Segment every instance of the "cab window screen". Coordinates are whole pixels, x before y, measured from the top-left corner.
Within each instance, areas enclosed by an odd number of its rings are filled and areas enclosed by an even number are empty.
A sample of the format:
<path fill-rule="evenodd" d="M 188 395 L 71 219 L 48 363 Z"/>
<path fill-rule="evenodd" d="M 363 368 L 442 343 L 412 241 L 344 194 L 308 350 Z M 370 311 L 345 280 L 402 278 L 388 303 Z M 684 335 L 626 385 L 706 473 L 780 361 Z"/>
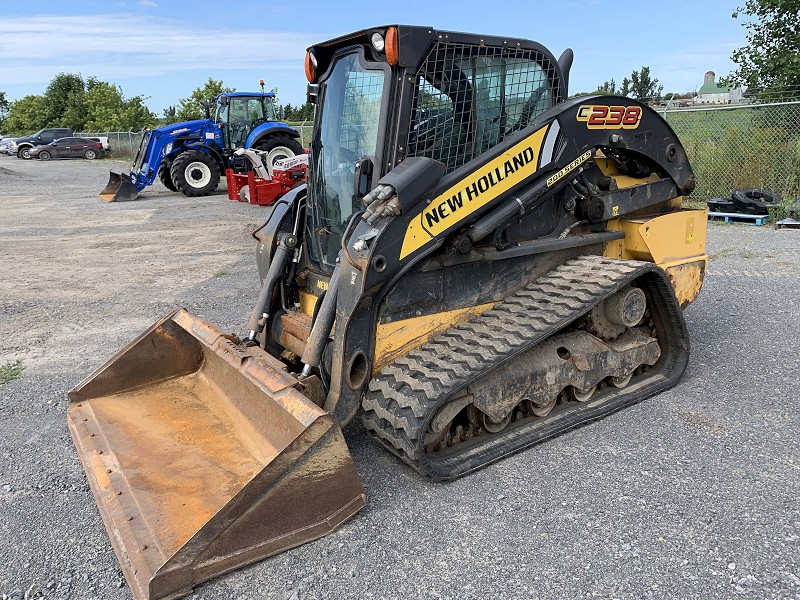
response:
<path fill-rule="evenodd" d="M 424 156 L 444 162 L 449 173 L 526 126 L 561 98 L 556 98 L 558 87 L 555 70 L 548 59 L 538 52 L 511 50 L 506 48 L 480 47 L 455 44 L 439 44 L 431 51 L 417 76 L 412 124 L 408 141 L 409 156 Z"/>

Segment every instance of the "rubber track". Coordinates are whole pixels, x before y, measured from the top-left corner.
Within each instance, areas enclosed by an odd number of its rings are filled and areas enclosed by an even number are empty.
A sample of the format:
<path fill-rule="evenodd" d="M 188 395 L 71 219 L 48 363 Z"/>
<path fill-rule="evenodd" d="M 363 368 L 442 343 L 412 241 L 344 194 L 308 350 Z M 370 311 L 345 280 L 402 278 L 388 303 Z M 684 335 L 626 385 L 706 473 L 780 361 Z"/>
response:
<path fill-rule="evenodd" d="M 591 420 L 600 418 L 673 385 L 682 374 L 688 359 L 688 340 L 682 315 L 663 271 L 651 263 L 588 256 L 572 260 L 549 272 L 487 311 L 441 334 L 385 367 L 371 383 L 362 403 L 364 424 L 369 433 L 393 453 L 420 472 L 438 480 L 454 479 L 531 445 Z M 660 370 L 656 370 L 644 385 L 631 385 L 630 393 L 616 393 L 620 398 L 610 402 L 593 400 L 578 406 L 576 410 L 553 413 L 547 417 L 523 419 L 497 434 L 487 434 L 433 455 L 426 455 L 423 441 L 428 421 L 456 392 L 578 319 L 604 298 L 643 275 L 650 281 L 648 305 L 659 314 L 659 339 L 670 349 Z"/>

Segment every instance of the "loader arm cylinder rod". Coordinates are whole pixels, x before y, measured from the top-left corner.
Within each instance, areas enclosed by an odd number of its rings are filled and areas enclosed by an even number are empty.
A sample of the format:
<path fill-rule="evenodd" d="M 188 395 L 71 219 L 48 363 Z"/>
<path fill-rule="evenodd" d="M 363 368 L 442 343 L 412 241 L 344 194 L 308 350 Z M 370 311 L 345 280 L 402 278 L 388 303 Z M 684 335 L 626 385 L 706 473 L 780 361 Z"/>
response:
<path fill-rule="evenodd" d="M 321 306 L 313 323 L 310 335 L 301 359 L 304 364 L 302 373 L 306 376 L 310 375 L 312 367 L 319 367 L 326 342 L 332 329 L 335 318 L 337 297 L 340 278 L 341 253 L 331 277 L 328 288 L 322 300 Z"/>
<path fill-rule="evenodd" d="M 275 287 L 280 279 L 284 274 L 289 257 L 297 243 L 297 238 L 292 235 L 285 235 L 280 237 L 266 277 L 262 286 L 260 294 L 248 323 L 249 334 L 248 338 L 252 341 L 265 325 L 268 317 L 268 305 L 272 297 Z"/>
<path fill-rule="evenodd" d="M 532 184 L 529 189 L 499 207 L 474 224 L 466 231 L 466 235 L 472 243 L 476 243 L 512 219 L 516 215 L 521 216 L 536 207 L 547 194 L 557 191 L 569 182 L 573 177 L 563 178 L 559 181 L 548 184 L 547 178 L 543 177 Z M 576 174 L 581 172 L 583 168 L 579 167 Z"/>

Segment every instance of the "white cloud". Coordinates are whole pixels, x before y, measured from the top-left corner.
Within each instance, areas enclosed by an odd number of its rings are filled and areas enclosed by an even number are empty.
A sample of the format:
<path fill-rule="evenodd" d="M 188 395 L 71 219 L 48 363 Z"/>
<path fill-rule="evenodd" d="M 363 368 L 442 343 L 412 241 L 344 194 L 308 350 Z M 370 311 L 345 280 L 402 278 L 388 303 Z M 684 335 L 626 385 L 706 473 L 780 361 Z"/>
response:
<path fill-rule="evenodd" d="M 221 30 L 188 26 L 183 21 L 131 14 L 71 16 L 41 15 L 30 17 L 11 17 L 0 20 L 0 80 L 5 86 L 48 82 L 58 72 L 80 73 L 110 80 L 126 77 L 148 77 L 195 71 L 209 71 L 217 69 L 251 69 L 255 72 L 289 70 L 301 72 L 306 47 L 324 38 L 319 34 L 285 31 L 268 31 L 249 29 Z M 142 0 L 140 4 L 156 4 L 151 0 Z"/>
<path fill-rule="evenodd" d="M 139 0 L 137 5 L 141 8 L 149 9 L 152 8 L 157 8 L 157 5 L 155 1 L 151 0 Z"/>

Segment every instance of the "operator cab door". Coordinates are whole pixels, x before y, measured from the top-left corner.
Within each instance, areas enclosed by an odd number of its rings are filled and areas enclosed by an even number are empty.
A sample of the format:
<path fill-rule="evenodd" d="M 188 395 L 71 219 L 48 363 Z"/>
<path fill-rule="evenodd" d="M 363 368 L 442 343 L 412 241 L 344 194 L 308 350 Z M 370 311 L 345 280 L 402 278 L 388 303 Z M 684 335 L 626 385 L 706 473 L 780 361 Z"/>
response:
<path fill-rule="evenodd" d="M 249 134 L 257 125 L 274 119 L 274 108 L 270 100 L 252 96 L 246 97 L 242 96 L 230 98 L 229 111 L 230 148 L 244 147 Z"/>
<path fill-rule="evenodd" d="M 219 127 L 222 134 L 222 142 L 224 148 L 233 148 L 230 139 L 229 116 L 229 104 L 230 98 L 224 96 L 218 98 L 216 113 L 215 122 Z"/>

